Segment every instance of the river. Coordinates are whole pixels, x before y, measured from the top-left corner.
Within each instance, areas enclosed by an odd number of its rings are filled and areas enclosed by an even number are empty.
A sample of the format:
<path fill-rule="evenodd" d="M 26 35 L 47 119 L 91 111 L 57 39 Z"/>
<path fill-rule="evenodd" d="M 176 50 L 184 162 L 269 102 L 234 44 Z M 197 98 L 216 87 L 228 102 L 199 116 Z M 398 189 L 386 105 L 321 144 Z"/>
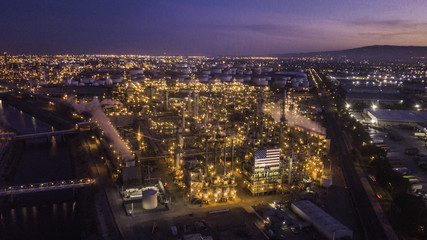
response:
<path fill-rule="evenodd" d="M 0 239 L 11 239 L 15 240 L 28 239 L 81 239 L 79 221 L 78 219 L 75 198 L 72 190 L 61 190 L 61 191 L 37 193 L 15 196 L 13 201 L 8 201 L 5 205 L 1 207 L 0 220 Z M 45 139 L 27 140 L 13 180 L 13 185 L 16 185 L 73 179 L 73 175 L 71 161 L 69 151 L 65 142 L 58 138 L 53 137 L 48 141 Z M 51 131 L 53 128 L 47 124 L 3 102 L 0 102 L 0 107 L 6 120 L 10 126 L 21 134 Z"/>

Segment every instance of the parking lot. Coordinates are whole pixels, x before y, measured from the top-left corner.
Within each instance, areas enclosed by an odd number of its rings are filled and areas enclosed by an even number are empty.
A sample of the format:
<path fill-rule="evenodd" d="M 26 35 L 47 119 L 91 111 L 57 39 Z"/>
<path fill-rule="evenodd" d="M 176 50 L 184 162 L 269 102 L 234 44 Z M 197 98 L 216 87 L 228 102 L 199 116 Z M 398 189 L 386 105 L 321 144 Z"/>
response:
<path fill-rule="evenodd" d="M 422 188 L 424 192 L 427 187 L 427 174 L 424 169 L 420 166 L 427 157 L 427 149 L 425 140 L 415 136 L 415 131 L 412 127 L 400 125 L 402 126 L 390 126 L 385 129 L 383 128 L 368 128 L 367 130 L 372 139 L 376 139 L 373 142 L 387 150 L 387 157 L 392 168 L 399 172 L 412 183 L 414 187 Z M 412 149 L 413 153 L 409 154 L 408 149 Z"/>

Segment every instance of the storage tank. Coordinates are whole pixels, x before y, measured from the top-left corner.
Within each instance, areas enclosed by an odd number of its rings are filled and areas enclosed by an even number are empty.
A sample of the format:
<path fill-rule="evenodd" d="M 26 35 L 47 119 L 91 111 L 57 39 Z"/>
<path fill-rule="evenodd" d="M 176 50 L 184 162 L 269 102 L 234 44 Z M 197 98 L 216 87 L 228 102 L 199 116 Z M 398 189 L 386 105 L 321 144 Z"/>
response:
<path fill-rule="evenodd" d="M 199 83 L 200 82 L 204 83 L 208 82 L 209 78 L 209 76 L 198 76 Z"/>
<path fill-rule="evenodd" d="M 153 209 L 157 208 L 158 204 L 157 198 L 158 192 L 158 191 L 154 189 L 148 189 L 142 191 L 142 207 L 147 210 Z"/>
<path fill-rule="evenodd" d="M 64 79 L 63 82 L 63 84 L 67 85 L 71 85 L 71 79 Z"/>
<path fill-rule="evenodd" d="M 134 75 L 143 74 L 144 73 L 142 69 L 130 69 L 129 71 L 129 75 L 133 76 Z"/>
<path fill-rule="evenodd" d="M 219 83 L 220 81 L 219 80 L 215 78 L 212 78 L 208 80 L 208 83 Z"/>
<path fill-rule="evenodd" d="M 232 76 L 230 75 L 224 75 L 220 77 L 221 81 L 224 82 L 230 82 L 232 78 Z"/>
<path fill-rule="evenodd" d="M 327 188 L 331 186 L 332 184 L 332 178 L 329 176 L 322 176 L 321 181 L 321 183 L 322 187 L 326 187 Z"/>
<path fill-rule="evenodd" d="M 117 76 L 116 76 L 112 77 L 113 84 L 114 83 L 121 83 L 123 81 L 123 77 Z"/>
<path fill-rule="evenodd" d="M 216 186 L 214 186 L 213 189 L 213 195 L 216 200 L 218 198 L 220 193 L 219 192 L 219 188 Z"/>
<path fill-rule="evenodd" d="M 224 69 L 223 72 L 223 74 L 228 75 L 230 75 L 232 73 L 230 69 Z"/>
<path fill-rule="evenodd" d="M 223 198 L 228 198 L 229 189 L 228 186 L 223 186 L 222 189 L 222 194 Z"/>
<path fill-rule="evenodd" d="M 93 78 L 82 78 L 81 82 L 86 84 L 91 83 L 92 83 L 96 80 Z"/>
<path fill-rule="evenodd" d="M 241 76 L 237 77 L 234 79 L 236 82 L 240 82 L 240 83 L 244 82 L 244 81 L 243 77 L 239 77 Z"/>
<path fill-rule="evenodd" d="M 187 63 L 176 63 L 176 67 L 179 68 L 187 68 L 188 67 Z"/>
<path fill-rule="evenodd" d="M 113 84 L 113 82 L 111 78 L 107 78 L 105 81 L 105 85 L 107 85 L 108 86 Z"/>
<path fill-rule="evenodd" d="M 203 189 L 203 193 L 202 197 L 204 201 L 207 201 L 209 197 L 209 193 L 207 188 L 205 188 Z"/>
<path fill-rule="evenodd" d="M 212 70 L 211 68 L 211 73 L 214 74 L 218 74 L 222 73 L 222 69 L 220 68 L 213 68 Z"/>

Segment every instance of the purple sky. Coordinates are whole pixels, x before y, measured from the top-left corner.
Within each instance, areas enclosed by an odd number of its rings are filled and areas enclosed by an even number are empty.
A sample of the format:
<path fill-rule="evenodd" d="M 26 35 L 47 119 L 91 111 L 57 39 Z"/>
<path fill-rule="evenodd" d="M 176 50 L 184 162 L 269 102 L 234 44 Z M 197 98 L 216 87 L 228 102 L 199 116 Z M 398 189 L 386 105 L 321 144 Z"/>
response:
<path fill-rule="evenodd" d="M 27 53 L 69 54 L 92 53 L 174 55 L 260 55 L 342 49 L 372 45 L 416 45 L 427 46 L 427 0 L 421 0 L 299 0 L 136 0 L 132 1 L 122 0 L 13 0 L 2 3 L 0 9 L 0 52 L 6 51 L 12 54 Z"/>

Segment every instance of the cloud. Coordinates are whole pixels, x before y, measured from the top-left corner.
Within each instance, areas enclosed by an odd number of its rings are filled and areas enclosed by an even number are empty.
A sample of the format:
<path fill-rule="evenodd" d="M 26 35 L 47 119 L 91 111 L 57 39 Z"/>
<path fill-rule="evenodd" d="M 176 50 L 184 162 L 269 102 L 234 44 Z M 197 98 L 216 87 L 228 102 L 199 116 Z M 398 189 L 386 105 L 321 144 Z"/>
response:
<path fill-rule="evenodd" d="M 363 19 L 359 20 L 356 20 L 348 22 L 345 23 L 352 26 L 363 27 L 386 28 L 402 28 L 411 29 L 416 28 L 420 26 L 425 26 L 426 22 L 413 22 L 405 20 L 400 19 L 380 20 L 376 20 Z"/>
<path fill-rule="evenodd" d="M 360 36 L 366 37 L 367 36 L 379 38 L 390 38 L 394 37 L 403 36 L 413 35 L 420 34 L 420 32 L 411 31 L 411 32 L 374 32 L 362 32 L 356 33 Z"/>
<path fill-rule="evenodd" d="M 295 24 L 272 24 L 267 23 L 263 24 L 253 24 L 231 25 L 219 25 L 211 26 L 217 29 L 227 30 L 232 31 L 245 31 L 255 33 L 259 33 L 272 36 L 287 38 L 292 38 L 307 37 L 315 35 L 315 31 L 306 27 Z"/>

